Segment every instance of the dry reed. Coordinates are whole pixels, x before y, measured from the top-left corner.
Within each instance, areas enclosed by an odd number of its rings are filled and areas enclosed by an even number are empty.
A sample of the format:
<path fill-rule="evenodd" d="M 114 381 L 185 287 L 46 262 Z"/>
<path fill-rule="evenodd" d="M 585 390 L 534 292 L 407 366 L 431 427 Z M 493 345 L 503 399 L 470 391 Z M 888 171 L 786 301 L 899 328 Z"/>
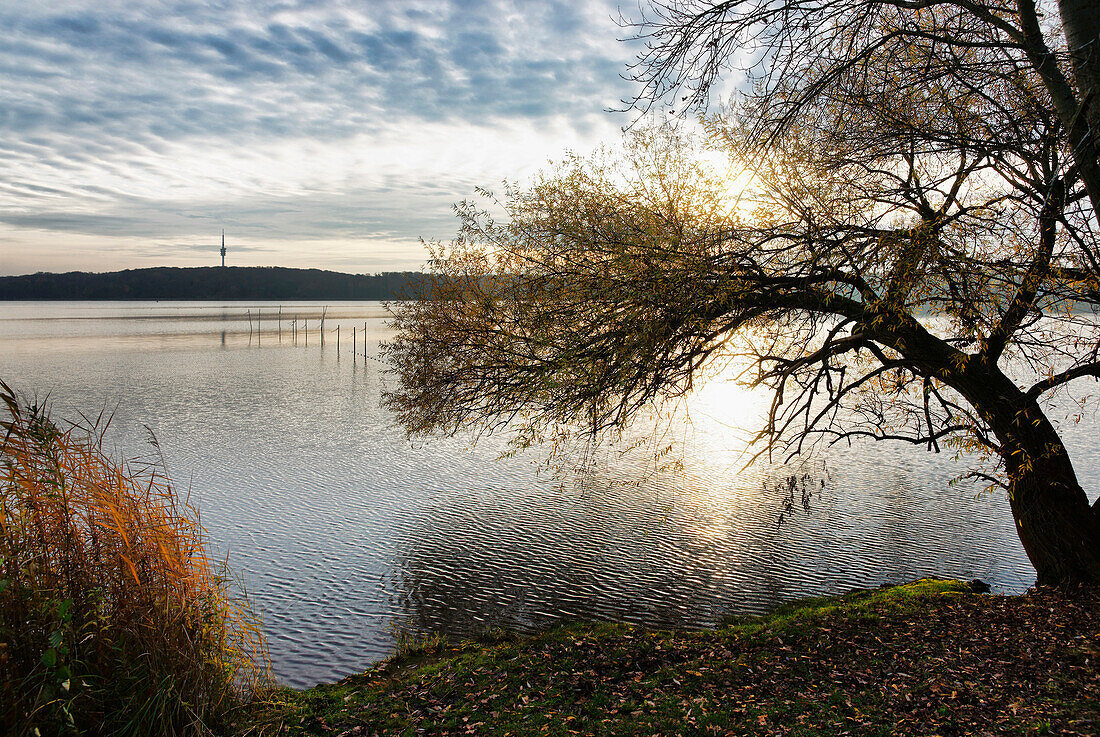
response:
<path fill-rule="evenodd" d="M 104 451 L 100 423 L 57 424 L 41 405 L 24 403 L 0 380 L 3 444 L 0 448 L 0 719 L 9 734 L 133 734 L 184 735 L 207 734 L 226 725 L 237 707 L 268 677 L 269 665 L 259 623 L 224 567 L 209 559 L 196 510 L 178 496 L 160 463 L 139 465 L 113 461 Z"/>

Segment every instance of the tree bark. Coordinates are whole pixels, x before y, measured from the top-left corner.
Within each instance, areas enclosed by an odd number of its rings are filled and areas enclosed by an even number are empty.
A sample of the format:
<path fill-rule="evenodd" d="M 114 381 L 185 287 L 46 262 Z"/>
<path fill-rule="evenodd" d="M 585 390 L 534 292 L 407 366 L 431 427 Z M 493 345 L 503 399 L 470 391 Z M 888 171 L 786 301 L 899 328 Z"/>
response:
<path fill-rule="evenodd" d="M 1093 206 L 1093 218 L 1100 224 L 1100 125 L 1100 100 L 1095 99 L 1100 92 L 1094 85 L 1100 81 L 1100 62 L 1097 58 L 1097 0 L 1059 0 L 1059 11 L 1071 55 L 1076 87 L 1066 78 L 1053 53 L 1044 39 L 1034 0 L 1016 0 L 1023 37 L 1023 49 L 1049 92 L 1057 115 L 1066 130 L 1073 160 Z"/>
<path fill-rule="evenodd" d="M 993 369 L 984 381 L 975 405 L 986 418 L 1002 445 L 1001 454 L 1005 461 L 1009 480 L 1009 500 L 1018 535 L 1028 556 L 1036 570 L 1038 585 L 1100 585 L 1100 515 L 1077 480 L 1071 461 L 1058 434 L 1035 401 L 1022 392 L 998 370 Z"/>
<path fill-rule="evenodd" d="M 1095 216 L 1100 221 L 1100 195 L 1097 191 L 1097 178 L 1100 165 L 1097 160 L 1100 143 L 1100 0 L 1059 0 L 1058 4 L 1080 106 L 1071 120 L 1064 120 L 1074 148 L 1073 154 L 1092 202 Z"/>
<path fill-rule="evenodd" d="M 1059 0 L 1059 9 L 1078 92 L 1085 107 L 1085 116 L 1095 137 L 1100 130 L 1100 0 Z"/>
<path fill-rule="evenodd" d="M 1009 499 L 1018 535 L 1028 556 L 1036 570 L 1038 585 L 1100 585 L 1100 527 L 1097 523 L 1095 510 L 1089 506 L 1086 495 L 1078 483 L 1071 465 L 1063 452 L 1060 457 L 1047 458 L 1028 469 L 1010 473 Z"/>

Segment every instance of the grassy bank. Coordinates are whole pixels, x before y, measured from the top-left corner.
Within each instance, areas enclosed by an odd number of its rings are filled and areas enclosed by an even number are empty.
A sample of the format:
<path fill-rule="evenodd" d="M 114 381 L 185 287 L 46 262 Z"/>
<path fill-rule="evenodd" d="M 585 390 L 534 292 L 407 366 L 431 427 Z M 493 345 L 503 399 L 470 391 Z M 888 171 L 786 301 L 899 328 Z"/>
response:
<path fill-rule="evenodd" d="M 243 731 L 251 734 L 392 735 L 445 734 L 513 735 L 840 734 L 1099 734 L 1100 725 L 1100 598 L 1044 592 L 1015 597 L 976 594 L 964 583 L 927 580 L 901 586 L 794 603 L 764 617 L 746 618 L 719 630 L 695 633 L 652 631 L 617 625 L 570 625 L 530 638 L 487 637 L 483 641 L 449 645 L 437 640 L 342 681 L 301 692 L 278 691 Z"/>

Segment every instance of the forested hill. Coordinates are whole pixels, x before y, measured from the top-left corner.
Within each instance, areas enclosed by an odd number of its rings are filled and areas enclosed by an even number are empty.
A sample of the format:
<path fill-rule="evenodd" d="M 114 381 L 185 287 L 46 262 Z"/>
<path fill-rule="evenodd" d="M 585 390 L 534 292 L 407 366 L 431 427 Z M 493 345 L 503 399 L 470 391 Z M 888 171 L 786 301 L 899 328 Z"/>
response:
<path fill-rule="evenodd" d="M 134 300 L 165 299 L 194 300 L 394 300 L 412 298 L 425 275 L 415 272 L 390 272 L 372 275 L 355 275 L 315 269 L 300 269 L 276 267 L 223 267 L 171 268 L 165 267 L 127 270 L 107 273 L 72 272 L 59 274 L 42 273 L 20 276 L 0 276 L 0 300 Z"/>

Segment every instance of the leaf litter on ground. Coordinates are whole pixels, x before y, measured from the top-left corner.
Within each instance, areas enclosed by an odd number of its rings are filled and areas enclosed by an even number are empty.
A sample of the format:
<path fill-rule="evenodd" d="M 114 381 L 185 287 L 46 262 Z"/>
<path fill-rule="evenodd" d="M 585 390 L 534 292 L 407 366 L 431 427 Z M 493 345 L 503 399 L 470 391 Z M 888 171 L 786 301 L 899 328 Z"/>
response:
<path fill-rule="evenodd" d="M 362 735 L 841 735 L 1100 734 L 1100 596 L 1097 592 L 1040 590 L 1019 596 L 979 595 L 969 583 L 924 580 L 905 585 L 795 602 L 762 617 L 739 617 L 727 626 L 702 632 L 658 631 L 608 624 L 569 624 L 526 639 L 499 635 L 453 645 L 434 637 L 431 648 L 385 661 L 364 673 L 301 692 L 281 691 L 270 706 L 261 704 L 241 734 Z"/>

